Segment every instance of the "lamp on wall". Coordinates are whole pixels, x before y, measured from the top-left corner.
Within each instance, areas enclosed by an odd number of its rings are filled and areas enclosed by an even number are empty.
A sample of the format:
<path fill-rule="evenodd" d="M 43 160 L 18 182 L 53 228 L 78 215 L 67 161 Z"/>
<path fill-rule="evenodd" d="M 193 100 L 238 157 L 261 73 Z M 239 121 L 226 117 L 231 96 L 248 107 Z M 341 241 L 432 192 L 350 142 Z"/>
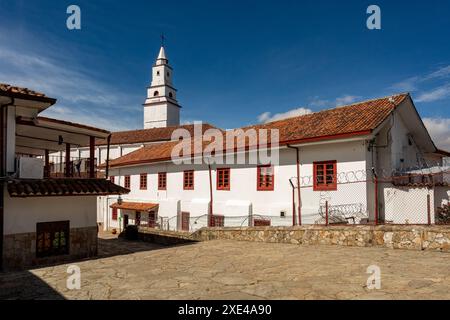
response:
<path fill-rule="evenodd" d="M 121 196 L 120 194 L 117 200 L 118 205 L 122 205 L 123 201 L 123 198 L 122 200 Z"/>

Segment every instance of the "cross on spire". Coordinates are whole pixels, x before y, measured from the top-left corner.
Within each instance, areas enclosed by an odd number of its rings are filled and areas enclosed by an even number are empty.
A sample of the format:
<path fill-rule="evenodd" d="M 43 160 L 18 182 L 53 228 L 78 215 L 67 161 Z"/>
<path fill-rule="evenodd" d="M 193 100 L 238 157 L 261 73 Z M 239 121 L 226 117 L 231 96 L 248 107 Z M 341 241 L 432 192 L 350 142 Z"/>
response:
<path fill-rule="evenodd" d="M 165 43 L 165 39 L 166 39 L 163 32 L 162 34 L 161 32 L 161 47 L 164 47 Z"/>

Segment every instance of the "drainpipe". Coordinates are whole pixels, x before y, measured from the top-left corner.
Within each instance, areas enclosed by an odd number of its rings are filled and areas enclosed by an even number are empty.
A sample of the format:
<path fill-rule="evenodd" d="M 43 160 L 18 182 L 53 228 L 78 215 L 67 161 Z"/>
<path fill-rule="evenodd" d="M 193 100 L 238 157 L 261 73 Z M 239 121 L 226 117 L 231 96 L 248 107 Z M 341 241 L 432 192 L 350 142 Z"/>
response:
<path fill-rule="evenodd" d="M 209 162 L 208 161 L 209 179 L 210 197 L 210 205 L 208 218 L 208 222 L 207 224 L 209 228 L 211 225 L 211 220 L 213 216 L 213 199 L 212 182 L 212 177 L 211 166 Z"/>
<path fill-rule="evenodd" d="M 295 198 L 295 186 L 293 182 L 292 183 L 292 178 L 290 178 L 289 181 L 291 185 L 292 189 L 292 215 L 293 213 L 292 221 L 292 225 L 295 226 L 296 224 L 296 215 Z"/>
<path fill-rule="evenodd" d="M 4 112 L 5 108 L 9 106 L 14 105 L 14 98 L 10 97 L 11 101 L 7 104 L 1 105 L 0 110 L 0 152 L 1 150 L 0 159 L 0 271 L 3 271 L 3 255 L 4 233 L 4 190 L 6 174 L 6 144 L 5 140 L 7 124 L 5 121 L 6 117 Z"/>
<path fill-rule="evenodd" d="M 297 179 L 297 183 L 298 203 L 298 225 L 302 225 L 301 214 L 301 199 L 300 180 L 300 172 L 299 153 L 299 149 L 298 147 L 294 147 L 288 144 L 287 147 L 296 150 L 296 159 Z"/>

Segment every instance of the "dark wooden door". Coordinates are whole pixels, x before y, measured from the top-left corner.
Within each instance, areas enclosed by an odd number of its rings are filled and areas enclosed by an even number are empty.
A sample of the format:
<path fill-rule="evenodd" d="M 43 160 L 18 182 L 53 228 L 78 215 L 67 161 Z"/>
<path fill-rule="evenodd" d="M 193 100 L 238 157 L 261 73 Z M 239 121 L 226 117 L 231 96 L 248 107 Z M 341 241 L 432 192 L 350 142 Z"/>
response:
<path fill-rule="evenodd" d="M 124 216 L 123 225 L 125 230 L 128 225 L 129 223 L 129 218 L 128 214 L 125 214 Z"/>
<path fill-rule="evenodd" d="M 135 215 L 135 224 L 136 226 L 140 226 L 141 220 L 141 214 L 140 212 L 136 212 Z"/>
<path fill-rule="evenodd" d="M 156 213 L 152 211 L 152 212 L 149 213 L 148 218 L 148 227 L 153 228 L 155 227 L 156 223 Z"/>
<path fill-rule="evenodd" d="M 189 229 L 190 213 L 188 212 L 181 212 L 181 230 L 184 231 L 189 231 L 190 227 Z"/>

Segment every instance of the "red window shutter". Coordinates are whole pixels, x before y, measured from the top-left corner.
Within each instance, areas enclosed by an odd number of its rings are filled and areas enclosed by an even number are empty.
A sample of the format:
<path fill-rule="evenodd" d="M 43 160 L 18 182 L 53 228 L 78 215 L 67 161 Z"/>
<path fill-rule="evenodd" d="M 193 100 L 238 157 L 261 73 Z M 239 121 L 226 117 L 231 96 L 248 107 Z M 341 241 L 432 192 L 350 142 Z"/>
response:
<path fill-rule="evenodd" d="M 147 174 L 145 173 L 141 174 L 140 175 L 140 190 L 146 190 L 147 188 Z"/>
<path fill-rule="evenodd" d="M 115 183 L 115 177 L 114 176 L 110 176 L 110 178 L 109 178 L 112 183 Z"/>
<path fill-rule="evenodd" d="M 274 170 L 273 166 L 269 165 L 265 165 L 261 166 L 257 166 L 257 190 L 260 191 L 273 191 L 274 189 Z"/>
<path fill-rule="evenodd" d="M 335 160 L 329 161 L 313 162 L 313 190 L 316 191 L 326 191 L 326 190 L 330 191 L 337 190 L 337 166 Z"/>
<path fill-rule="evenodd" d="M 124 179 L 124 187 L 128 189 L 130 189 L 130 183 L 131 185 L 130 181 L 131 182 L 130 176 L 125 176 Z"/>
<path fill-rule="evenodd" d="M 117 220 L 118 216 L 118 209 L 116 208 L 112 208 L 112 220 Z"/>
<path fill-rule="evenodd" d="M 219 190 L 230 190 L 230 168 L 219 168 L 217 169 L 216 182 L 216 189 Z"/>
<path fill-rule="evenodd" d="M 166 190 L 167 186 L 167 173 L 165 172 L 161 172 L 159 173 L 158 174 L 158 190 Z"/>
<path fill-rule="evenodd" d="M 194 188 L 194 171 L 192 170 L 186 170 L 188 171 L 184 171 L 183 184 L 184 191 L 185 190 L 193 190 Z"/>

